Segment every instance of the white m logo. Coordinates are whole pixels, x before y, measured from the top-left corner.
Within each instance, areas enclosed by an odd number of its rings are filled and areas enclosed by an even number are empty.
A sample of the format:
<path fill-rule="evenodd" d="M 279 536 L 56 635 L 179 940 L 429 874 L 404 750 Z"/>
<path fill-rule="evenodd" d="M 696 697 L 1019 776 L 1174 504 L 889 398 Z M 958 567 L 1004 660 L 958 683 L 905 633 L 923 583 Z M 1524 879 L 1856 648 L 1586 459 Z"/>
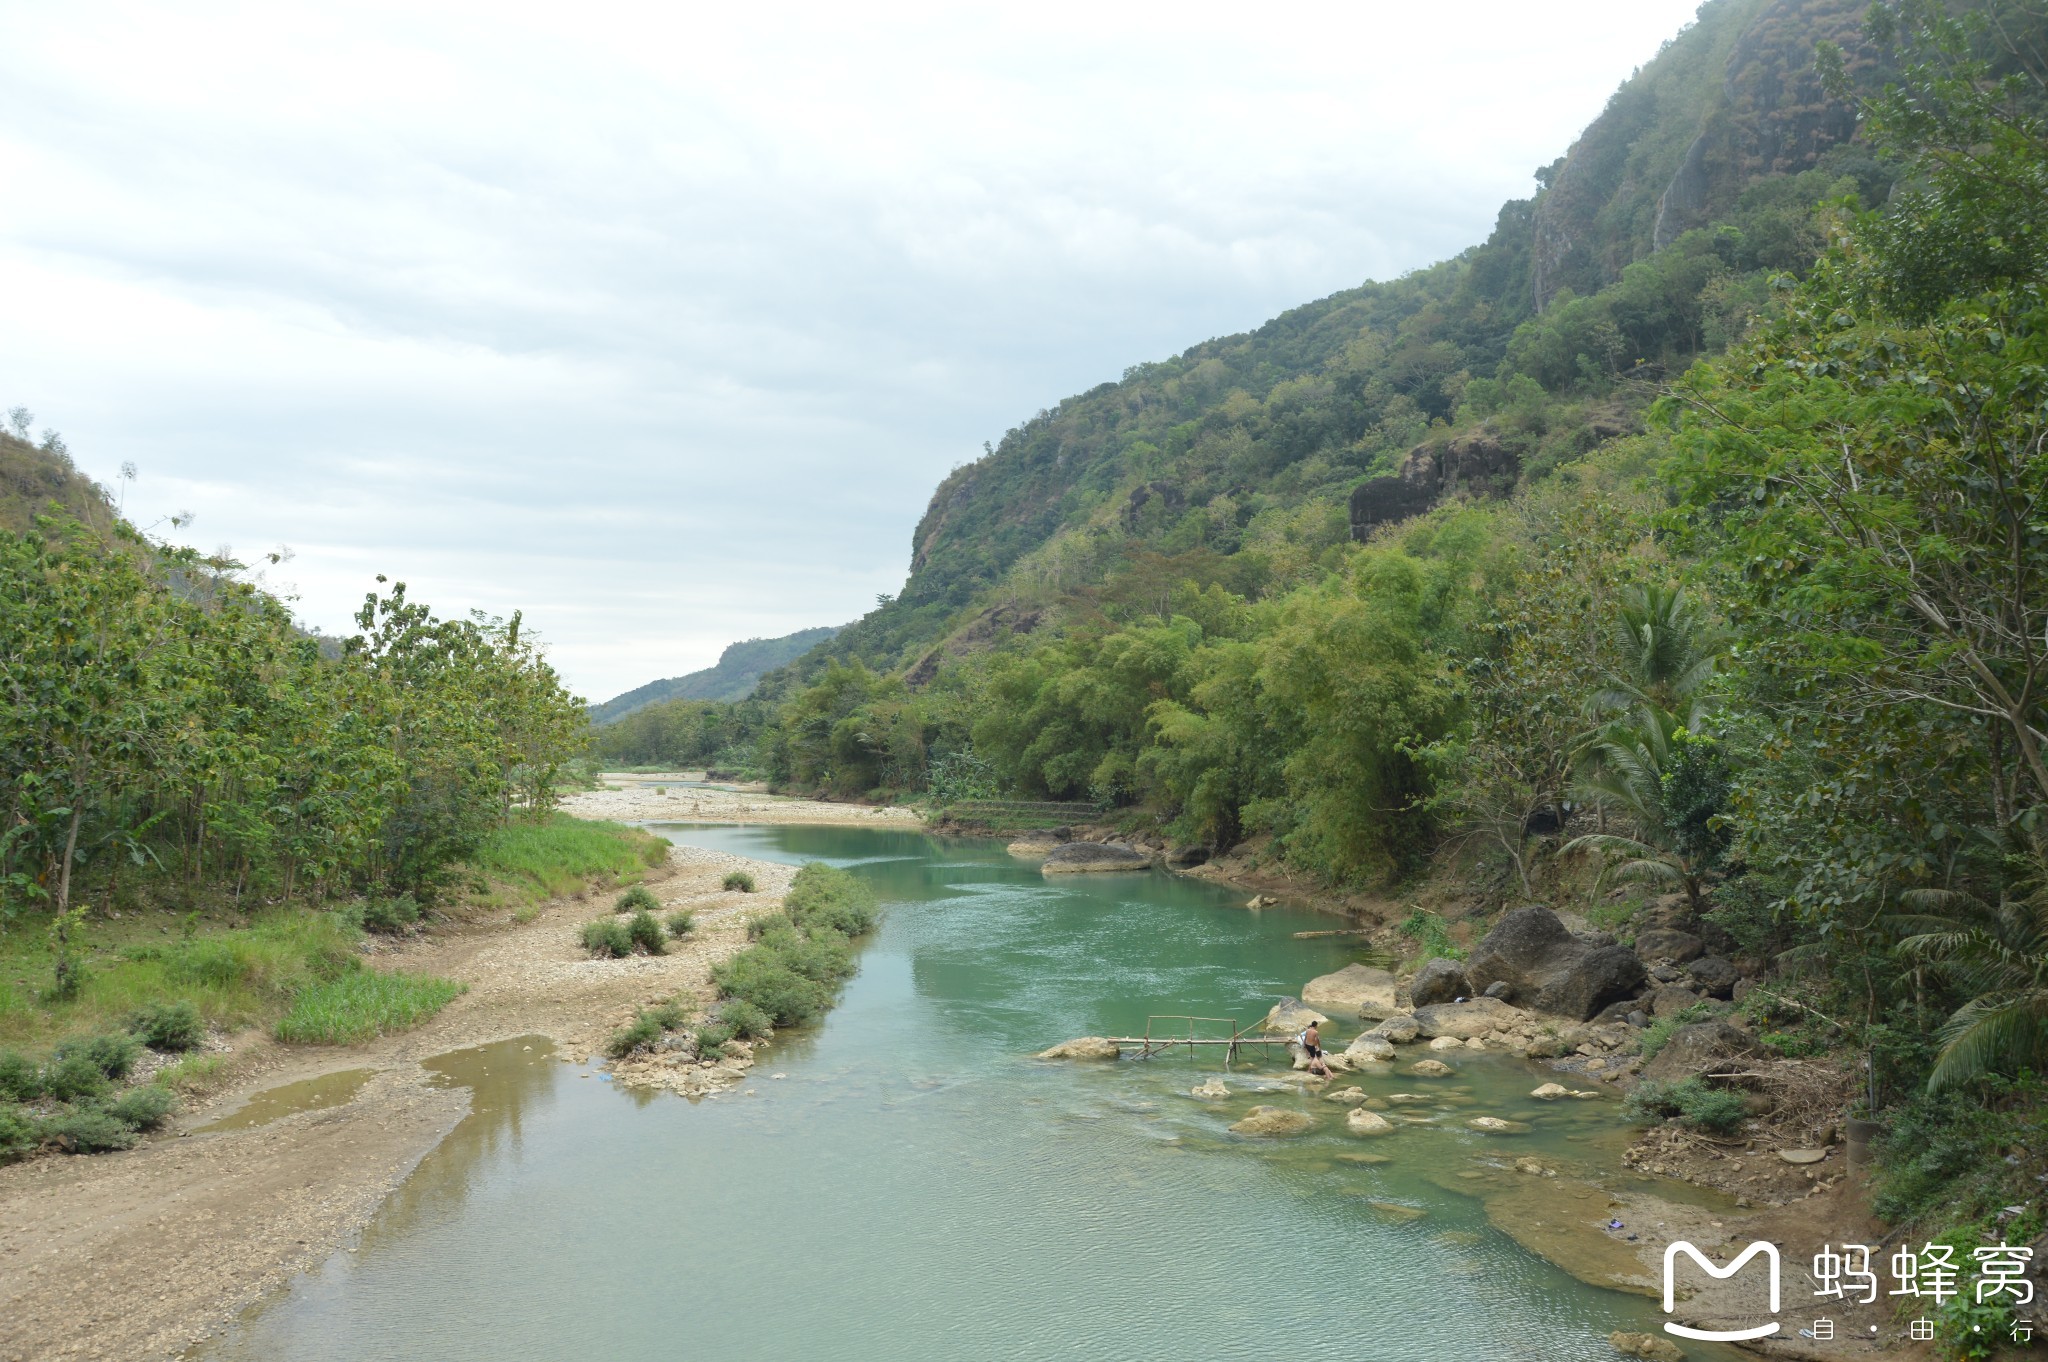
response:
<path fill-rule="evenodd" d="M 1674 1261 L 1682 1251 L 1712 1278 L 1724 1280 L 1731 1277 L 1753 1258 L 1762 1254 L 1769 1262 L 1769 1308 L 1774 1316 L 1780 1308 L 1780 1258 L 1776 1245 L 1763 1241 L 1754 1241 L 1725 1268 L 1718 1267 L 1688 1241 L 1674 1241 L 1665 1251 L 1663 1262 L 1663 1309 L 1668 1315 L 1675 1307 Z M 1768 1324 L 1747 1329 L 1725 1331 L 1699 1330 L 1668 1321 L 1662 1327 L 1670 1334 L 1691 1339 L 1707 1341 L 1741 1341 L 1758 1339 L 1776 1332 L 1780 1325 L 1774 1320 Z"/>

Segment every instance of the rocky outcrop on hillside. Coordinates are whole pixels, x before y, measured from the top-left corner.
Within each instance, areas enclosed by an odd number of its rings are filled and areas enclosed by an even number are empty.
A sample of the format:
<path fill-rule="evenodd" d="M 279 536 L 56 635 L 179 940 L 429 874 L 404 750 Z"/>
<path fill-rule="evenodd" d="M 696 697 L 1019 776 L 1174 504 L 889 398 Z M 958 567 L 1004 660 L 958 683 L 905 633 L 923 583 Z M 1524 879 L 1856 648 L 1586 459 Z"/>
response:
<path fill-rule="evenodd" d="M 1444 443 L 1419 445 L 1411 451 L 1398 472 L 1373 478 L 1353 489 L 1349 514 L 1352 538 L 1362 542 L 1380 525 L 1404 519 L 1428 509 L 1443 496 L 1460 490 L 1479 495 L 1502 496 L 1512 491 L 1520 469 L 1519 456 L 1490 429 L 1483 429 Z"/>

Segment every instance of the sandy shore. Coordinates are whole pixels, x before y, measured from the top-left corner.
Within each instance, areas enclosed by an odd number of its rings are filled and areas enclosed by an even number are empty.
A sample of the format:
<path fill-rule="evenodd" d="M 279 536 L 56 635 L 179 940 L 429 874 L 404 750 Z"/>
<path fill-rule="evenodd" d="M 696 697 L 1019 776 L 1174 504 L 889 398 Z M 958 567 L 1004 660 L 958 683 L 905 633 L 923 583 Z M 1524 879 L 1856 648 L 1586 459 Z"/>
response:
<path fill-rule="evenodd" d="M 568 796 L 560 807 L 575 816 L 624 822 L 674 822 L 855 825 L 870 827 L 923 828 L 924 822 L 914 810 L 898 806 L 882 807 L 777 796 L 753 786 L 685 786 L 680 782 L 702 780 L 701 771 L 655 774 L 606 773 L 602 779 L 607 788 Z"/>
<path fill-rule="evenodd" d="M 275 1286 L 318 1263 L 358 1231 L 385 1197 L 468 1111 L 466 1090 L 431 1086 L 418 1061 L 447 1051 L 526 1034 L 548 1035 L 565 1058 L 586 1059 L 639 1007 L 681 992 L 709 1000 L 709 966 L 744 945 L 744 918 L 780 901 L 793 868 L 689 848 L 676 848 L 648 884 L 664 905 L 694 908 L 700 927 L 666 956 L 588 961 L 576 942 L 577 928 L 608 905 L 580 898 L 552 901 L 528 924 L 512 924 L 506 916 L 462 926 L 378 954 L 378 962 L 462 980 L 470 991 L 419 1030 L 351 1048 L 284 1047 L 257 1033 L 239 1038 L 236 1085 L 180 1116 L 172 1133 L 124 1153 L 87 1157 L 47 1157 L 0 1170 L 0 1360 L 84 1358 L 129 1362 L 177 1356 Z M 239 1108 L 252 1093 L 321 1074 L 362 1067 L 378 1071 L 351 1102 L 244 1129 L 201 1134 L 190 1132 Z M 723 892 L 719 881 L 735 867 L 751 871 L 760 889 L 754 895 Z"/>

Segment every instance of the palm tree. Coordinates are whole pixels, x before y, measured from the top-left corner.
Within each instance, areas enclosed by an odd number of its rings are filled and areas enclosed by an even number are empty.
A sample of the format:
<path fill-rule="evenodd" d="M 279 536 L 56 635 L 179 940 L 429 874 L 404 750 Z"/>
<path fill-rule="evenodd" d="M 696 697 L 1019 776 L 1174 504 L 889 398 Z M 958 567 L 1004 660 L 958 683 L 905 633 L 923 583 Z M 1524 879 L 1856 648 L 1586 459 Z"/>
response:
<path fill-rule="evenodd" d="M 1893 919 L 1893 925 L 1915 931 L 1896 947 L 1901 954 L 1930 963 L 1970 997 L 1951 1016 L 1940 1032 L 1942 1046 L 1927 1084 L 1932 1093 L 1993 1072 L 2019 1068 L 2048 1069 L 2048 841 L 2036 834 L 2027 850 L 2028 870 L 2014 885 L 2015 892 L 1992 905 L 1955 890 L 1920 889 L 1901 894 L 1904 904 L 1933 911 Z"/>
<path fill-rule="evenodd" d="M 1699 732 L 1706 715 L 1706 686 L 1725 647 L 1726 638 L 1682 587 L 1649 584 L 1629 586 L 1611 630 L 1622 668 L 1609 673 L 1589 702 L 1594 715 L 1613 716 L 1629 713 L 1660 716 L 1665 731 L 1680 725 Z"/>
<path fill-rule="evenodd" d="M 1726 838 L 1716 829 L 1692 826 L 1685 808 L 1673 808 L 1667 776 L 1719 761 L 1709 738 L 1674 724 L 1667 728 L 1668 715 L 1655 712 L 1614 720 L 1595 731 L 1595 746 L 1584 764 L 1583 788 L 1622 813 L 1634 827 L 1633 835 L 1598 832 L 1575 837 L 1561 849 L 1564 854 L 1585 848 L 1621 859 L 1601 872 L 1601 879 L 1646 881 L 1674 885 L 1682 889 L 1695 913 L 1703 907 L 1705 875 L 1719 856 Z"/>

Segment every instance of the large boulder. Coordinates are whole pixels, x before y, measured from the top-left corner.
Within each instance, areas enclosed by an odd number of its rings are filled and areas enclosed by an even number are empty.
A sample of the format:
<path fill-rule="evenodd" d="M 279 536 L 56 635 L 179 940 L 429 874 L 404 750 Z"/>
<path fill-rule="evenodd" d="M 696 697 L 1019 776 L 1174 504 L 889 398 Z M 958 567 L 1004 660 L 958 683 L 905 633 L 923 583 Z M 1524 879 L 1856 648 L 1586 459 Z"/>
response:
<path fill-rule="evenodd" d="M 1284 998 L 1275 1004 L 1261 1023 L 1261 1029 L 1268 1033 L 1291 1034 L 1299 1033 L 1312 1024 L 1320 1026 L 1330 1020 L 1326 1016 L 1305 1005 L 1300 999 Z"/>
<path fill-rule="evenodd" d="M 1684 964 L 1697 959 L 1706 952 L 1705 942 L 1698 936 L 1689 932 L 1664 928 L 1651 928 L 1637 934 L 1634 944 L 1637 955 L 1647 964 L 1665 961 L 1675 964 Z"/>
<path fill-rule="evenodd" d="M 1268 1105 L 1260 1105 L 1252 1108 L 1245 1117 L 1230 1126 L 1229 1130 L 1235 1134 L 1258 1137 L 1286 1137 L 1301 1134 L 1314 1126 L 1314 1119 L 1306 1113 Z"/>
<path fill-rule="evenodd" d="M 1467 979 L 1480 992 L 1499 980 L 1508 983 L 1519 1003 L 1540 1011 L 1585 1021 L 1613 1002 L 1636 996 L 1647 977 L 1642 961 L 1629 949 L 1615 944 L 1597 945 L 1573 934 L 1550 908 L 1532 905 L 1509 911 L 1475 948 L 1466 964 Z"/>
<path fill-rule="evenodd" d="M 1397 981 L 1390 972 L 1355 962 L 1338 971 L 1314 979 L 1304 986 L 1301 996 L 1302 1003 L 1333 1015 L 1376 1021 L 1395 1015 L 1401 1010 L 1395 1000 Z"/>
<path fill-rule="evenodd" d="M 1417 972 L 1410 984 L 1410 992 L 1413 1005 L 1419 1007 L 1455 1001 L 1475 995 L 1462 965 L 1455 961 L 1440 958 L 1427 961 Z"/>
<path fill-rule="evenodd" d="M 1497 1000 L 1481 997 L 1462 1003 L 1439 1004 L 1417 1008 L 1413 1015 L 1418 1035 L 1426 1039 L 1448 1037 L 1460 1040 L 1482 1038 L 1492 1032 L 1510 1030 L 1526 1019 L 1526 1014 L 1516 1008 Z"/>
<path fill-rule="evenodd" d="M 1711 997 L 1726 999 L 1731 997 L 1733 988 L 1741 976 L 1735 966 L 1725 958 L 1709 956 L 1692 962 L 1688 972 L 1695 986 Z"/>
<path fill-rule="evenodd" d="M 1342 1057 L 1351 1065 L 1392 1062 L 1396 1056 L 1395 1045 L 1386 1036 L 1367 1033 L 1355 1038 L 1342 1053 Z"/>
<path fill-rule="evenodd" d="M 1066 842 L 1051 850 L 1040 868 L 1045 875 L 1077 873 L 1126 872 L 1148 869 L 1152 863 L 1150 856 L 1127 846 L 1087 842 Z"/>
<path fill-rule="evenodd" d="M 1395 1044 L 1407 1044 L 1416 1040 L 1420 1033 L 1418 1024 L 1412 1015 L 1402 1014 L 1387 1018 L 1372 1029 L 1371 1034 L 1382 1037 Z"/>
<path fill-rule="evenodd" d="M 1755 1057 L 1764 1054 L 1763 1047 L 1748 1033 L 1720 1019 L 1679 1027 L 1640 1072 L 1643 1079 L 1664 1082 L 1679 1082 L 1718 1067 L 1722 1061 Z"/>
<path fill-rule="evenodd" d="M 1651 1017 L 1663 1018 L 1675 1015 L 1686 1008 L 1698 1004 L 1702 997 L 1692 990 L 1679 985 L 1662 985 L 1644 999 L 1645 1009 Z"/>
<path fill-rule="evenodd" d="M 1116 1060 L 1121 1052 L 1115 1042 L 1101 1037 L 1084 1037 L 1059 1044 L 1036 1054 L 1037 1059 L 1050 1059 Z"/>

